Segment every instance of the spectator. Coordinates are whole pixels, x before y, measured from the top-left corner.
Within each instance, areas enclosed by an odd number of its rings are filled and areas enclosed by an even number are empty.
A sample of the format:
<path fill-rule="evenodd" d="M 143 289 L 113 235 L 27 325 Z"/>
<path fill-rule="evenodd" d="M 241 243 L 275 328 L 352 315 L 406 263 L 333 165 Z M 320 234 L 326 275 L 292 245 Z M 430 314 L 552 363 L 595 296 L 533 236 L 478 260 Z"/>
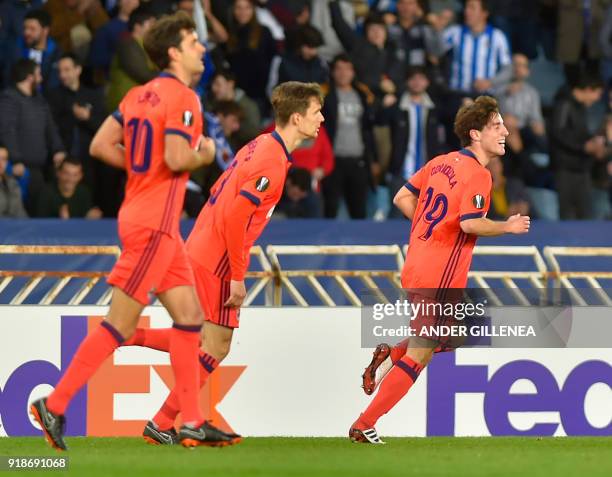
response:
<path fill-rule="evenodd" d="M 233 101 L 220 101 L 215 104 L 212 113 L 205 112 L 206 135 L 214 140 L 216 148 L 215 157 L 215 161 L 210 167 L 206 168 L 208 179 L 204 188 L 207 192 L 217 179 L 227 168 L 233 160 L 236 152 L 227 139 L 239 130 L 243 114 L 243 112 L 239 104 Z"/>
<path fill-rule="evenodd" d="M 40 68 L 34 61 L 27 59 L 19 59 L 12 68 L 13 87 L 3 92 L 0 96 L 0 141 L 7 147 L 14 167 L 23 172 L 23 167 L 27 168 L 29 175 L 29 181 L 26 200 L 26 208 L 31 216 L 35 210 L 40 192 L 44 186 L 46 170 L 50 164 L 48 160 L 52 156 L 53 163 L 57 165 L 65 158 L 65 150 L 49 107 L 45 99 L 36 93 L 37 87 L 41 80 L 40 75 Z"/>
<path fill-rule="evenodd" d="M 522 54 L 514 54 L 513 59 L 513 75 L 510 83 L 499 89 L 496 93 L 505 122 L 510 134 L 507 139 L 507 143 L 514 154 L 521 154 L 525 148 L 530 149 L 539 145 L 540 152 L 546 152 L 545 147 L 546 142 L 544 121 L 542 116 L 541 103 L 539 92 L 531 85 L 527 81 L 530 75 L 529 62 L 528 58 Z M 514 176 L 522 169 L 523 165 L 516 163 L 511 171 L 507 168 L 506 173 Z"/>
<path fill-rule="evenodd" d="M 285 41 L 284 45 L 285 51 L 293 51 L 296 49 L 298 32 L 302 26 L 310 24 L 311 14 L 310 4 L 308 0 L 291 0 L 287 3 L 286 0 L 270 0 L 268 7 L 283 26 L 285 30 Z"/>
<path fill-rule="evenodd" d="M 342 15 L 339 2 L 336 0 L 329 3 L 332 25 L 342 44 L 353 60 L 358 80 L 364 83 L 377 97 L 381 98 L 388 94 L 395 95 L 397 88 L 401 85 L 403 67 L 397 60 L 396 56 L 397 52 L 394 43 L 387 40 L 387 28 L 382 16 L 376 13 L 369 14 L 365 22 L 365 37 L 357 34 L 344 19 Z"/>
<path fill-rule="evenodd" d="M 427 91 L 430 84 L 426 71 L 423 67 L 414 67 L 408 70 L 406 81 L 406 91 L 401 97 L 399 102 L 388 113 L 391 135 L 392 150 L 388 173 L 390 190 L 390 198 L 394 197 L 397 191 L 430 159 L 445 152 L 445 135 L 444 128 L 440 123 L 436 108 Z M 396 207 L 391 207 L 390 212 L 393 217 L 403 217 Z"/>
<path fill-rule="evenodd" d="M 4 147 L 0 145 L 0 217 L 5 218 L 26 218 L 27 214 L 23 205 L 20 186 L 15 178 L 8 174 L 7 167 L 9 163 L 9 159 L 8 150 Z"/>
<path fill-rule="evenodd" d="M 61 54 L 60 49 L 54 40 L 49 37 L 49 32 L 51 23 L 51 19 L 48 13 L 43 10 L 32 10 L 26 14 L 23 23 L 23 35 L 18 39 L 17 46 L 17 50 L 14 57 L 30 59 L 40 66 L 42 77 L 42 89 L 46 94 L 50 89 L 59 86 L 59 79 L 57 69 L 57 62 Z"/>
<path fill-rule="evenodd" d="M 306 82 L 325 83 L 328 77 L 327 66 L 318 55 L 318 49 L 323 43 L 323 39 L 319 31 L 315 28 L 309 25 L 303 25 L 296 33 L 296 49 L 284 55 L 279 66 L 278 79 L 278 83 L 289 81 L 301 81 Z"/>
<path fill-rule="evenodd" d="M 330 13 L 328 5 L 328 1 L 312 1 L 310 11 L 310 23 L 318 29 L 322 33 L 324 44 L 320 49 L 319 54 L 325 61 L 330 62 L 339 54 L 344 52 L 344 49 L 332 26 L 331 21 Z M 343 17 L 353 29 L 355 25 L 355 13 L 352 2 L 343 1 L 340 5 Z"/>
<path fill-rule="evenodd" d="M 467 0 L 464 13 L 466 24 L 450 26 L 444 33 L 445 45 L 452 53 L 452 61 L 450 77 L 450 89 L 470 94 L 483 93 L 495 88 L 501 88 L 511 80 L 512 72 L 510 50 L 506 37 L 503 32 L 487 23 L 489 12 L 486 0 Z"/>
<path fill-rule="evenodd" d="M 102 217 L 102 212 L 98 208 L 93 206 L 90 190 L 84 185 L 81 182 L 83 175 L 82 164 L 76 159 L 68 156 L 61 163 L 57 171 L 57 181 L 52 184 L 47 184 L 40 195 L 37 212 L 37 217 L 54 217 L 63 219 L 76 218 L 98 219 Z"/>
<path fill-rule="evenodd" d="M 244 90 L 249 97 L 256 101 L 261 113 L 266 114 L 269 108 L 266 92 L 272 59 L 276 53 L 276 45 L 271 33 L 267 28 L 259 23 L 255 14 L 255 5 L 253 0 L 234 0 L 228 31 L 230 37 L 224 46 L 225 56 L 236 78 L 237 86 Z"/>
<path fill-rule="evenodd" d="M 240 129 L 229 137 L 229 142 L 236 151 L 259 134 L 261 121 L 259 110 L 256 103 L 246 95 L 242 89 L 236 87 L 236 82 L 234 74 L 228 70 L 217 70 L 213 77 L 211 87 L 211 98 L 207 105 L 207 109 L 212 109 L 217 101 L 234 101 L 239 105 L 243 112 L 242 120 L 240 122 Z"/>
<path fill-rule="evenodd" d="M 592 76 L 598 72 L 599 61 L 602 55 L 599 39 L 600 31 L 604 21 L 609 0 L 564 0 L 558 9 L 557 22 L 557 60 L 564 64 L 565 73 L 569 83 L 575 83 L 584 71 Z M 540 0 L 545 4 L 558 3 L 554 0 Z"/>
<path fill-rule="evenodd" d="M 40 8 L 43 4 L 43 0 L 20 1 L 16 0 L 2 0 L 0 3 L 0 51 L 9 53 L 0 55 L 0 90 L 9 85 L 10 81 L 10 68 L 14 59 L 14 52 L 17 51 L 17 43 L 23 32 L 23 24 L 26 13 L 31 10 Z"/>
<path fill-rule="evenodd" d="M 397 9 L 397 24 L 389 26 L 389 38 L 397 44 L 399 60 L 404 67 L 400 77 L 405 78 L 406 69 L 411 66 L 425 66 L 429 64 L 437 65 L 445 50 L 442 35 L 426 22 L 423 10 L 417 0 L 398 0 L 396 5 Z"/>
<path fill-rule="evenodd" d="M 539 40 L 538 35 L 538 28 L 539 2 L 532 0 L 488 0 L 491 14 L 491 23 L 505 33 L 510 42 L 510 46 L 513 52 L 523 54 L 531 60 L 537 59 L 538 53 L 537 49 Z"/>
<path fill-rule="evenodd" d="M 504 220 L 513 215 L 529 215 L 529 201 L 522 181 L 516 178 L 508 178 L 504 176 L 502 160 L 498 157 L 494 157 L 489 163 L 488 167 L 491 173 L 492 179 L 492 186 L 490 206 L 487 216 L 494 220 Z"/>
<path fill-rule="evenodd" d="M 96 30 L 108 22 L 109 18 L 99 0 L 48 0 L 44 8 L 54 20 L 50 32 L 52 37 L 57 41 L 64 52 L 74 52 L 82 61 L 86 58 L 91 39 Z"/>
<path fill-rule="evenodd" d="M 58 64 L 61 83 L 61 86 L 51 91 L 49 102 L 54 119 L 58 126 L 60 135 L 69 155 L 79 160 L 83 166 L 85 181 L 91 190 L 95 190 L 96 182 L 93 169 L 104 164 L 100 161 L 96 161 L 95 167 L 89 154 L 89 146 L 94 135 L 106 116 L 103 94 L 99 91 L 84 86 L 81 81 L 82 67 L 74 54 L 66 53 L 60 59 Z M 105 183 L 99 186 L 104 187 Z"/>
<path fill-rule="evenodd" d="M 321 211 L 321 202 L 319 197 L 312 189 L 312 179 L 308 170 L 294 167 L 291 167 L 287 174 L 283 195 L 276 209 L 277 214 L 286 218 L 319 218 L 322 216 Z"/>
<path fill-rule="evenodd" d="M 345 53 L 336 57 L 332 63 L 331 70 L 333 81 L 323 109 L 326 130 L 332 140 L 336 162 L 334 170 L 323 182 L 323 189 L 325 201 L 325 218 L 336 218 L 341 198 L 344 198 L 351 218 L 363 219 L 366 215 L 366 205 L 369 186 L 373 184 L 373 176 L 378 175 L 373 128 L 374 113 L 373 108 L 374 96 L 365 85 L 355 82 L 355 70 L 349 57 Z"/>
<path fill-rule="evenodd" d="M 147 8 L 139 7 L 131 13 L 128 24 L 129 34 L 125 35 L 120 39 L 116 53 L 111 63 L 110 80 L 107 96 L 106 106 L 108 111 L 115 111 L 124 96 L 132 87 L 146 83 L 155 77 L 158 73 L 157 69 L 144 50 L 143 41 L 145 35 L 155 22 L 155 16 Z"/>
<path fill-rule="evenodd" d="M 187 188 L 184 210 L 189 217 L 196 217 L 209 196 L 210 189 L 225 170 L 229 167 L 235 156 L 235 150 L 230 144 L 228 138 L 239 130 L 243 112 L 239 104 L 233 101 L 224 100 L 215 103 L 213 111 L 204 113 L 204 122 L 206 126 L 206 135 L 214 140 L 216 148 L 215 161 L 208 166 L 193 172 Z"/>
<path fill-rule="evenodd" d="M 612 5 L 610 5 L 607 10 L 604 23 L 600 32 L 600 46 L 602 50 L 603 58 L 601 67 L 604 83 L 609 90 L 612 79 Z"/>
<path fill-rule="evenodd" d="M 606 137 L 606 147 L 603 159 L 599 161 L 595 161 L 592 172 L 593 186 L 593 207 L 592 218 L 596 220 L 612 219 L 611 188 L 612 164 L 612 114 L 610 113 L 612 104 L 612 94 L 608 93 L 608 113 L 603 123 L 600 133 Z"/>
<path fill-rule="evenodd" d="M 513 77 L 510 83 L 496 92 L 505 124 L 510 134 L 506 139 L 507 152 L 504 158 L 504 175 L 513 179 L 520 179 L 529 187 L 528 191 L 531 197 L 535 213 L 540 218 L 551 220 L 558 220 L 558 208 L 556 194 L 552 191 L 554 187 L 544 120 L 542 115 L 540 94 L 527 80 L 530 74 L 528 58 L 522 54 L 514 54 L 513 59 Z"/>
<path fill-rule="evenodd" d="M 330 140 L 325 128 L 321 128 L 317 137 L 313 140 L 305 140 L 291 153 L 292 159 L 292 167 L 297 168 L 306 169 L 310 174 L 312 178 L 312 188 L 315 192 L 319 192 L 321 188 L 321 181 L 333 171 L 335 162 L 333 150 Z M 271 133 L 275 127 L 275 123 L 273 122 L 265 128 L 264 132 Z"/>
<path fill-rule="evenodd" d="M 121 36 L 128 31 L 128 23 L 129 17 L 133 11 L 139 7 L 140 0 L 119 0 L 118 5 L 117 15 L 98 29 L 93 39 L 90 50 L 89 63 L 93 70 L 95 83 L 102 85 L 108 80 L 112 60 L 117 48 L 117 45 Z"/>
<path fill-rule="evenodd" d="M 559 195 L 560 214 L 562 219 L 587 219 L 591 217 L 592 207 L 592 188 L 591 171 L 595 160 L 603 161 L 606 153 L 606 138 L 601 135 L 593 134 L 589 129 L 589 108 L 601 98 L 603 87 L 601 80 L 597 77 L 584 75 L 572 88 L 569 94 L 565 94 L 556 99 L 552 115 L 551 140 L 551 147 L 554 146 L 554 158 L 556 169 L 556 184 Z"/>
<path fill-rule="evenodd" d="M 463 8 L 462 3 L 458 0 L 429 0 L 429 10 L 426 17 L 428 23 L 437 31 L 443 31 L 450 25 L 455 22 L 455 20 L 459 15 Z"/>

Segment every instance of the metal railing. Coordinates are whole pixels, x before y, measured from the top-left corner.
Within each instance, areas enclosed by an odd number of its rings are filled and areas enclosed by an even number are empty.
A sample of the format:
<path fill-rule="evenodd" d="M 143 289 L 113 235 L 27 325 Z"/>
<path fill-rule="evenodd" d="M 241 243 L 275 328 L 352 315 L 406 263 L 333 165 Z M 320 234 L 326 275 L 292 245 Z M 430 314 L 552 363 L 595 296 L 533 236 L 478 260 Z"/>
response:
<path fill-rule="evenodd" d="M 106 270 L 83 271 L 61 270 L 34 270 L 30 271 L 16 270 L 0 270 L 0 294 L 18 277 L 28 277 L 27 281 L 11 299 L 9 304 L 18 305 L 23 303 L 43 280 L 49 278 L 53 279 L 54 283 L 39 301 L 41 305 L 53 304 L 61 292 L 75 279 L 87 279 L 73 294 L 68 301 L 68 305 L 80 305 L 98 282 L 108 274 Z M 12 254 L 27 255 L 92 255 L 96 256 L 107 255 L 118 257 L 120 253 L 120 248 L 116 246 L 65 246 L 29 245 L 0 245 L 0 255 Z M 109 287 L 97 301 L 96 305 L 106 305 L 110 300 L 111 289 Z"/>
<path fill-rule="evenodd" d="M 362 306 L 362 300 L 359 295 L 364 290 L 383 302 L 390 301 L 380 284 L 388 284 L 392 290 L 401 290 L 400 273 L 403 266 L 405 250 L 396 245 L 356 246 L 299 246 L 291 245 L 283 246 L 269 245 L 265 251 L 259 245 L 252 248 L 250 257 L 258 263 L 257 270 L 250 270 L 246 276 L 249 281 L 248 291 L 244 306 L 252 305 L 258 299 L 261 304 L 280 306 L 287 303 L 286 296 L 293 305 L 305 307 L 314 305 L 335 306 L 345 303 L 355 306 Z M 566 289 L 576 305 L 584 305 L 588 302 L 571 280 L 584 279 L 603 305 L 612 305 L 612 299 L 604 290 L 599 280 L 612 279 L 612 271 L 581 271 L 561 268 L 559 257 L 612 257 L 612 248 L 574 247 L 545 247 L 543 257 L 535 246 L 476 246 L 474 256 L 525 257 L 532 259 L 533 267 L 523 270 L 471 270 L 468 276 L 488 297 L 494 306 L 505 304 L 492 282 L 497 281 L 520 304 L 531 304 L 517 280 L 526 281 L 544 302 L 550 289 L 557 293 Z M 42 305 L 55 304 L 60 294 L 69 295 L 67 303 L 71 305 L 82 304 L 96 286 L 104 291 L 98 299 L 94 293 L 89 301 L 95 300 L 95 305 L 109 305 L 112 290 L 101 280 L 108 274 L 108 270 L 63 270 L 0 270 L 0 296 L 11 283 L 17 290 L 10 296 L 1 298 L 6 304 L 19 305 L 29 298 Z M 120 249 L 115 246 L 27 246 L 0 245 L 0 255 L 74 255 L 119 257 Z M 387 265 L 374 269 L 359 267 L 313 267 L 307 270 L 302 266 L 291 268 L 289 257 L 312 258 L 308 263 L 314 263 L 322 257 L 328 260 L 372 257 L 372 264 L 383 262 Z M 34 292 L 43 280 L 52 280 L 48 290 L 38 291 L 39 300 Z M 84 281 L 74 284 L 78 287 L 72 292 L 69 286 L 73 280 Z M 23 284 L 15 285 L 22 276 L 28 278 Z M 338 289 L 338 293 L 332 293 L 331 284 Z"/>
<path fill-rule="evenodd" d="M 601 302 L 600 304 L 608 306 L 612 305 L 612 299 L 602 286 L 599 280 L 607 279 L 608 280 L 612 279 L 612 271 L 579 271 L 574 269 L 562 267 L 559 260 L 562 257 L 588 257 L 592 258 L 597 257 L 609 257 L 612 261 L 612 248 L 606 247 L 554 247 L 548 246 L 544 248 L 544 255 L 550 267 L 549 277 L 552 281 L 555 292 L 555 302 L 561 301 L 561 294 L 563 290 L 567 291 L 573 303 L 580 306 L 584 306 L 590 303 L 582 296 L 586 290 L 582 290 L 573 284 L 571 279 L 583 279 L 588 286 L 589 290 L 593 292 Z"/>
<path fill-rule="evenodd" d="M 287 291 L 297 306 L 311 306 L 291 280 L 298 277 L 305 278 L 308 283 L 325 306 L 337 306 L 336 302 L 319 281 L 322 277 L 331 277 L 339 287 L 345 298 L 354 306 L 361 306 L 362 302 L 358 295 L 345 279 L 349 277 L 357 278 L 365 287 L 369 291 L 383 301 L 388 300 L 374 281 L 375 276 L 387 279 L 393 288 L 401 288 L 399 273 L 403 265 L 404 259 L 399 245 L 376 246 L 280 246 L 269 245 L 266 250 L 277 276 L 277 285 L 274 289 L 274 305 L 281 305 L 283 288 Z M 301 269 L 286 270 L 281 264 L 280 257 L 289 255 L 310 256 L 324 255 L 329 256 L 389 256 L 395 261 L 395 268 L 386 270 L 365 270 L 361 269 L 341 270 L 313 269 L 309 270 Z"/>

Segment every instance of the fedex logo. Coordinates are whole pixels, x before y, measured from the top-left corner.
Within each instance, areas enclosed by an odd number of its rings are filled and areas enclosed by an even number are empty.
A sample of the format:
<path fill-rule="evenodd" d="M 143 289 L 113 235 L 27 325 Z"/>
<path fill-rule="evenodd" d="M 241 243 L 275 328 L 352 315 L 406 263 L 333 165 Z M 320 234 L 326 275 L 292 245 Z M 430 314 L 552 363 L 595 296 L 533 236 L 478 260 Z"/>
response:
<path fill-rule="evenodd" d="M 517 360 L 505 364 L 489 377 L 487 365 L 457 365 L 455 353 L 445 353 L 435 357 L 428 367 L 427 392 L 427 436 L 443 436 L 454 435 L 455 419 L 455 396 L 460 393 L 484 393 L 484 417 L 491 435 L 514 435 L 553 436 L 561 423 L 567 436 L 582 435 L 605 436 L 612 435 L 612 421 L 603 427 L 594 427 L 585 416 L 585 397 L 592 385 L 599 383 L 608 384 L 612 397 L 612 364 L 599 360 L 591 360 L 580 363 L 569 373 L 564 382 L 558 385 L 555 377 L 548 368 L 539 362 L 528 360 Z M 516 429 L 509 420 L 509 412 L 559 412 L 559 423 L 536 423 L 526 431 Z M 535 387 L 538 393 L 528 394 L 510 393 L 511 386 L 520 379 L 528 379 Z M 609 413 L 612 408 L 612 399 L 604 411 Z"/>
<path fill-rule="evenodd" d="M 101 367 L 91 380 L 74 398 L 67 411 L 67 436 L 118 436 L 139 435 L 146 421 L 138 420 L 115 419 L 116 414 L 126 414 L 117 411 L 116 394 L 148 394 L 151 390 L 151 373 L 156 373 L 167 388 L 171 389 L 174 383 L 171 365 L 115 365 L 111 357 Z M 69 366 L 71 360 L 79 345 L 89 332 L 98 326 L 103 317 L 89 316 L 61 316 L 61 361 L 60 368 L 48 361 L 36 360 L 23 363 L 11 372 L 0 392 L 0 418 L 6 434 L 10 436 L 40 435 L 40 431 L 33 427 L 28 415 L 28 403 L 33 389 L 42 384 L 55 385 Z M 215 408 L 244 371 L 245 366 L 220 366 L 201 391 L 200 404 L 206 415 L 222 428 L 231 429 Z M 143 317 L 138 326 L 148 326 L 149 318 Z"/>

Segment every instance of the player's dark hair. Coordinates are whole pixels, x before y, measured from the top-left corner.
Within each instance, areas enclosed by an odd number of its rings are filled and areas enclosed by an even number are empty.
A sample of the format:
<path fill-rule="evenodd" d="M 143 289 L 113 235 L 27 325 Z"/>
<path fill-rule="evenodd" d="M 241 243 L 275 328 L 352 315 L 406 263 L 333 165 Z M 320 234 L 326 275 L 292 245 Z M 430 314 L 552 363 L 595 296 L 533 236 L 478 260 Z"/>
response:
<path fill-rule="evenodd" d="M 70 59 L 73 63 L 75 67 L 78 66 L 82 66 L 82 63 L 75 54 L 71 53 L 64 53 L 60 56 L 59 60 Z"/>
<path fill-rule="evenodd" d="M 287 176 L 287 180 L 290 180 L 292 184 L 296 186 L 300 189 L 305 192 L 310 192 L 312 184 L 312 178 L 310 173 L 308 170 L 301 168 L 293 167 L 289 169 Z"/>
<path fill-rule="evenodd" d="M 462 147 L 470 146 L 472 142 L 470 135 L 470 130 L 475 130 L 482 131 L 494 115 L 499 114 L 499 109 L 497 101 L 493 97 L 487 96 L 479 96 L 474 102 L 462 106 L 457 113 L 454 125 L 454 131 L 460 141 Z"/>
<path fill-rule="evenodd" d="M 83 164 L 82 164 L 81 160 L 75 157 L 71 156 L 66 156 L 59 165 L 58 170 L 61 170 L 66 164 L 71 165 L 78 166 L 82 167 Z"/>
<path fill-rule="evenodd" d="M 24 21 L 27 20 L 37 20 L 41 27 L 46 28 L 50 27 L 51 23 L 51 17 L 47 11 L 40 9 L 36 9 L 34 10 L 28 11 L 24 17 Z"/>
<path fill-rule="evenodd" d="M 15 62 L 11 69 L 11 77 L 13 84 L 19 83 L 25 80 L 29 76 L 35 74 L 36 69 L 38 65 L 34 61 L 30 59 L 21 58 Z"/>
<path fill-rule="evenodd" d="M 311 99 L 318 100 L 322 107 L 324 100 L 322 91 L 319 83 L 306 83 L 294 81 L 290 81 L 282 83 L 275 87 L 272 93 L 271 100 L 273 110 L 276 124 L 281 127 L 285 126 L 289 121 L 292 114 L 297 113 L 304 115 L 308 109 Z"/>
<path fill-rule="evenodd" d="M 230 100 L 222 100 L 214 103 L 212 109 L 213 112 L 218 115 L 228 116 L 229 115 L 235 115 L 238 119 L 242 119 L 244 115 L 243 109 L 237 102 Z"/>
<path fill-rule="evenodd" d="M 183 38 L 183 31 L 191 32 L 195 30 L 195 22 L 187 13 L 180 11 L 172 15 L 161 17 L 149 31 L 145 34 L 144 41 L 144 47 L 151 60 L 155 63 L 160 70 L 166 69 L 170 63 L 170 58 L 167 51 L 172 47 L 179 48 Z"/>
<path fill-rule="evenodd" d="M 148 20 L 157 16 L 146 6 L 140 6 L 133 11 L 130 15 L 128 21 L 128 31 L 132 33 L 136 25 L 142 25 Z"/>

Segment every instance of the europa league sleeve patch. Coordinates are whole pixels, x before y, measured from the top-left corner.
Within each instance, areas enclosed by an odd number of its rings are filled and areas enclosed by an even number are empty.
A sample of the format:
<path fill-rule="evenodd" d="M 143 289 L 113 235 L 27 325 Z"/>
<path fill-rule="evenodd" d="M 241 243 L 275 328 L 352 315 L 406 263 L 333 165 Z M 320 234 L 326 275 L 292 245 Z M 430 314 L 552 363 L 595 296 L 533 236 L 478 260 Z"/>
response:
<path fill-rule="evenodd" d="M 485 199 L 482 195 L 478 194 L 473 197 L 472 202 L 475 208 L 478 209 L 483 209 L 485 205 Z"/>
<path fill-rule="evenodd" d="M 182 121 L 185 126 L 189 127 L 193 125 L 193 121 L 194 119 L 193 114 L 191 111 L 187 110 L 183 112 Z"/>
<path fill-rule="evenodd" d="M 260 192 L 263 192 L 267 190 L 270 184 L 270 180 L 267 177 L 263 176 L 256 180 L 255 186 L 256 190 Z"/>

